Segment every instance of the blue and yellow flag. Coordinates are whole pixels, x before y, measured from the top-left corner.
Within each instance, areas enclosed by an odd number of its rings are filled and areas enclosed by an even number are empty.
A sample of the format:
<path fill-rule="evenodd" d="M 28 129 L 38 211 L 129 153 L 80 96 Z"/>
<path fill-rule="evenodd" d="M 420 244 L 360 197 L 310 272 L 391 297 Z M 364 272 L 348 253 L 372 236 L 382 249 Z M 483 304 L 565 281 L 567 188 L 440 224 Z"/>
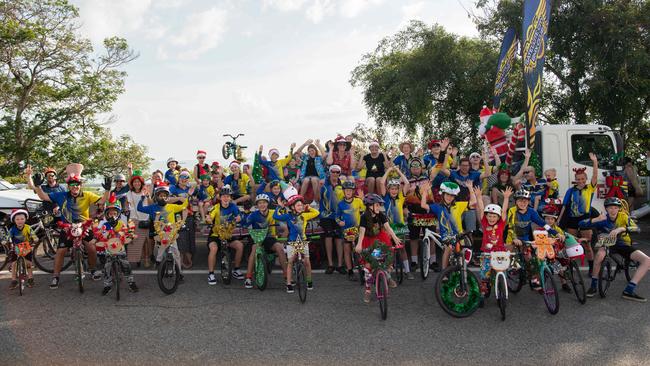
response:
<path fill-rule="evenodd" d="M 547 39 L 547 33 L 549 24 L 551 7 L 550 0 L 525 0 L 523 14 L 523 32 L 524 42 L 522 50 L 522 55 L 524 78 L 526 87 L 527 103 L 526 119 L 528 132 L 528 146 L 533 149 L 535 141 L 535 127 L 537 122 L 541 100 L 542 90 L 542 77 L 545 55 L 545 50 Z"/>
<path fill-rule="evenodd" d="M 495 83 L 493 102 L 493 108 L 498 110 L 500 106 L 501 95 L 507 85 L 510 72 L 511 71 L 517 50 L 518 42 L 515 29 L 511 27 L 506 32 L 501 47 L 500 55 L 497 66 L 497 71 Z"/>

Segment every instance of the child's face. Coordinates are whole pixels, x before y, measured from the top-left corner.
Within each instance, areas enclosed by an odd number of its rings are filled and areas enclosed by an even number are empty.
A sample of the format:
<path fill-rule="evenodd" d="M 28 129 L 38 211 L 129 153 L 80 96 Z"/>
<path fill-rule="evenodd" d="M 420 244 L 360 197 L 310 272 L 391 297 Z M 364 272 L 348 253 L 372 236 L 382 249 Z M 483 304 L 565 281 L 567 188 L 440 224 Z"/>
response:
<path fill-rule="evenodd" d="M 517 208 L 521 211 L 523 211 L 527 210 L 530 201 L 528 199 L 522 198 L 520 198 L 516 200 L 516 204 Z"/>
<path fill-rule="evenodd" d="M 304 210 L 304 205 L 302 201 L 296 201 L 298 202 L 294 203 L 293 208 L 294 211 L 299 214 L 303 212 Z"/>
<path fill-rule="evenodd" d="M 620 208 L 619 206 L 611 205 L 612 206 L 607 206 L 606 209 L 607 212 L 609 217 L 611 218 L 615 218 L 618 214 L 620 210 Z"/>
<path fill-rule="evenodd" d="M 393 197 L 397 197 L 399 193 L 399 187 L 394 185 L 393 185 L 389 187 L 389 192 L 392 198 Z"/>
<path fill-rule="evenodd" d="M 448 205 L 449 205 L 454 201 L 455 197 L 455 196 L 452 195 L 447 193 L 443 193 L 442 196 L 444 202 Z"/>
<path fill-rule="evenodd" d="M 297 163 L 296 159 L 291 159 L 289 163 L 289 165 L 291 168 L 295 168 L 297 164 Z"/>
<path fill-rule="evenodd" d="M 354 190 L 352 189 L 344 189 L 344 194 L 346 199 L 351 199 L 354 195 Z"/>
<path fill-rule="evenodd" d="M 495 225 L 498 221 L 500 218 L 500 216 L 494 213 L 486 213 L 485 216 L 488 223 L 489 224 L 491 225 Z"/>
<path fill-rule="evenodd" d="M 169 169 L 173 169 L 172 170 L 176 168 L 177 164 L 176 162 L 170 162 L 168 165 Z"/>
<path fill-rule="evenodd" d="M 554 226 L 556 222 L 556 218 L 552 216 L 548 216 L 548 215 L 544 217 L 545 223 L 550 226 Z"/>
<path fill-rule="evenodd" d="M 262 211 L 263 212 L 267 210 L 268 208 L 269 203 L 268 202 L 264 200 L 261 200 L 257 202 L 257 206 L 258 210 Z"/>
<path fill-rule="evenodd" d="M 277 185 L 273 187 L 272 186 L 271 191 L 275 196 L 279 195 L 281 191 L 281 187 L 278 185 Z"/>
<path fill-rule="evenodd" d="M 26 219 L 25 215 L 21 214 L 19 214 L 14 217 L 15 225 L 20 228 L 21 228 L 25 225 Z"/>
<path fill-rule="evenodd" d="M 107 216 L 110 218 L 116 219 L 118 216 L 118 211 L 115 209 L 109 209 L 107 212 Z"/>
<path fill-rule="evenodd" d="M 226 194 L 222 194 L 220 198 L 220 200 L 222 207 L 225 207 L 229 205 L 231 201 L 231 196 Z"/>
<path fill-rule="evenodd" d="M 369 148 L 370 152 L 374 155 L 374 154 L 378 154 L 379 152 L 379 147 L 375 145 L 374 145 Z"/>
<path fill-rule="evenodd" d="M 554 171 L 550 171 L 550 170 L 545 172 L 545 176 L 546 180 L 554 180 L 556 177 L 556 173 Z"/>
<path fill-rule="evenodd" d="M 208 187 L 210 184 L 210 180 L 208 179 L 204 179 L 202 180 L 202 184 L 204 187 Z"/>
<path fill-rule="evenodd" d="M 375 215 L 380 213 L 381 211 L 381 207 L 382 207 L 381 203 L 373 203 L 371 207 L 371 212 L 375 214 Z"/>
<path fill-rule="evenodd" d="M 587 179 L 587 175 L 585 174 L 579 174 L 575 176 L 576 185 L 579 187 L 583 187 L 586 185 Z"/>
<path fill-rule="evenodd" d="M 272 162 L 276 162 L 278 160 L 279 156 L 278 154 L 274 153 L 272 153 L 270 158 Z"/>

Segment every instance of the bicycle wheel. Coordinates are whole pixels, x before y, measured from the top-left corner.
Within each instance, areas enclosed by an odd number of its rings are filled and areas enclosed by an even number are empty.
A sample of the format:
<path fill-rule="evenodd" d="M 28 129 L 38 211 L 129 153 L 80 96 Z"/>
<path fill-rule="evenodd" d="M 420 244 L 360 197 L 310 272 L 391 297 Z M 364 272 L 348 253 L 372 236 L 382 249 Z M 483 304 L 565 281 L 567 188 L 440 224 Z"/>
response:
<path fill-rule="evenodd" d="M 630 282 L 634 276 L 635 273 L 639 263 L 631 260 L 625 262 L 625 269 L 624 271 L 627 282 Z"/>
<path fill-rule="evenodd" d="M 598 276 L 598 287 L 599 293 L 602 298 L 606 297 L 607 292 L 613 279 L 612 263 L 610 258 L 606 257 L 603 261 L 600 268 Z"/>
<path fill-rule="evenodd" d="M 113 287 L 115 291 L 116 296 L 116 300 L 119 301 L 120 299 L 120 265 L 118 261 L 119 260 L 113 260 L 111 266 L 111 272 L 113 283 Z"/>
<path fill-rule="evenodd" d="M 0 271 L 4 270 L 4 269 L 7 265 L 9 262 L 9 256 L 10 250 L 11 250 L 9 246 L 1 243 L 0 248 L 2 250 L 2 254 L 0 258 Z"/>
<path fill-rule="evenodd" d="M 521 289 L 526 281 L 526 272 L 525 272 L 523 259 L 518 255 L 516 255 L 513 264 L 506 272 L 507 285 L 509 290 L 514 293 L 518 293 Z M 514 265 L 517 264 L 517 266 Z"/>
<path fill-rule="evenodd" d="M 296 263 L 296 284 L 298 291 L 299 298 L 301 303 L 305 303 L 307 296 L 307 284 L 304 264 L 300 261 Z"/>
<path fill-rule="evenodd" d="M 386 272 L 382 270 L 378 270 L 375 275 L 375 288 L 376 294 L 380 308 L 380 312 L 382 320 L 386 320 L 387 316 L 387 306 L 388 288 L 387 277 Z"/>
<path fill-rule="evenodd" d="M 260 291 L 264 291 L 266 289 L 268 278 L 266 270 L 267 266 L 266 261 L 266 256 L 263 248 L 258 248 L 256 253 L 255 262 L 255 282 L 257 287 Z"/>
<path fill-rule="evenodd" d="M 224 158 L 224 159 L 228 160 L 230 156 L 231 143 L 229 142 L 227 142 L 223 145 L 222 150 L 222 154 Z"/>
<path fill-rule="evenodd" d="M 157 278 L 159 287 L 163 293 L 167 294 L 171 294 L 175 292 L 178 286 L 180 278 L 180 271 L 177 264 L 173 258 L 172 254 L 167 253 L 165 258 L 160 264 L 158 268 Z"/>
<path fill-rule="evenodd" d="M 584 283 L 577 261 L 571 260 L 567 269 L 565 272 L 565 277 L 567 277 L 570 281 L 575 294 L 578 301 L 582 304 L 586 304 L 586 292 Z"/>
<path fill-rule="evenodd" d="M 435 285 L 435 291 L 436 299 L 443 310 L 453 317 L 462 318 L 471 315 L 478 307 L 480 300 L 479 282 L 475 274 L 470 271 L 466 271 L 467 281 L 463 281 L 463 277 L 462 268 L 457 265 L 448 267 L 438 276 Z"/>
<path fill-rule="evenodd" d="M 552 273 L 548 267 L 545 267 L 542 274 L 543 278 L 542 284 L 543 288 L 543 295 L 544 301 L 548 310 L 550 314 L 554 315 L 558 313 L 559 309 L 559 298 L 556 284 L 553 277 Z"/>
<path fill-rule="evenodd" d="M 19 293 L 21 297 L 22 296 L 24 292 L 27 275 L 26 271 L 26 267 L 25 258 L 23 257 L 18 257 L 18 259 L 16 263 L 17 267 L 17 275 L 19 283 L 18 285 L 19 289 Z"/>
<path fill-rule="evenodd" d="M 223 284 L 228 285 L 231 283 L 232 279 L 231 256 L 231 252 L 229 248 L 222 251 L 220 260 L 221 276 Z"/>
<path fill-rule="evenodd" d="M 418 260 L 419 260 L 420 272 L 422 280 L 426 280 L 428 276 L 429 272 L 430 245 L 430 241 L 426 238 L 420 242 Z"/>
<path fill-rule="evenodd" d="M 403 263 L 400 256 L 399 251 L 400 250 L 396 250 L 395 252 L 395 256 L 394 265 L 397 283 L 401 285 L 403 281 L 404 277 L 404 270 Z"/>
<path fill-rule="evenodd" d="M 84 283 L 83 260 L 83 255 L 81 250 L 79 249 L 74 249 L 74 255 L 75 269 L 78 283 L 78 287 L 81 294 L 82 293 L 84 292 Z"/>
<path fill-rule="evenodd" d="M 496 297 L 498 305 L 500 310 L 501 316 L 502 321 L 504 321 L 506 317 L 506 308 L 507 302 L 506 291 L 506 280 L 504 276 L 497 276 L 495 280 L 498 283 L 494 284 L 498 291 Z"/>

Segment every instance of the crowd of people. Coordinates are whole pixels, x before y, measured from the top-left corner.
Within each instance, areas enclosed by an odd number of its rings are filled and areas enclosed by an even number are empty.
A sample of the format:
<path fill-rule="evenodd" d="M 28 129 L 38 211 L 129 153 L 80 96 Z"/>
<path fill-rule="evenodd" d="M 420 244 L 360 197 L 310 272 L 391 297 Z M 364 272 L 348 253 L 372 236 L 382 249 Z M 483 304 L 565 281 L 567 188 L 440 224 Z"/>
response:
<path fill-rule="evenodd" d="M 596 213 L 591 204 L 598 179 L 598 158 L 591 152 L 591 175 L 584 169 L 576 170 L 572 187 L 558 187 L 556 169 L 548 169 L 540 175 L 530 163 L 531 151 L 525 151 L 523 162 L 515 166 L 505 166 L 496 150 L 487 147 L 463 157 L 447 138 L 433 139 L 420 149 L 410 142 L 401 142 L 397 149 L 383 151 L 378 142 L 370 142 L 367 151 L 358 151 L 351 136 L 339 136 L 323 145 L 319 140 L 309 139 L 300 145 L 292 144 L 284 156 L 277 147 L 269 149 L 266 156 L 261 145 L 255 159 L 258 165 L 233 160 L 224 166 L 217 162 L 207 164 L 207 152 L 199 150 L 196 155 L 197 163 L 191 167 L 180 167 L 178 159 L 168 158 L 166 171 L 154 171 L 147 183 L 141 171 L 128 166 L 126 175 L 120 174 L 105 180 L 103 196 L 83 189 L 82 167 L 73 163 L 66 167 L 65 188 L 59 184 L 56 170 L 49 168 L 40 173 L 28 167 L 25 172 L 27 182 L 59 220 L 72 223 L 93 217 L 91 205 L 103 206 L 101 226 L 117 230 L 129 220 L 134 220 L 138 237 L 131 245 L 140 249 L 129 251 L 129 262 L 142 262 L 146 269 L 161 259 L 154 256 L 154 222 L 184 222 L 184 227 L 172 248 L 182 269 L 192 268 L 201 223 L 209 227 L 207 284 L 216 285 L 215 269 L 222 225 L 232 223 L 245 228 L 270 230 L 261 244 L 267 252 L 277 254 L 288 293 L 294 292 L 290 267 L 294 256 L 290 245 L 285 246 L 277 239 L 281 237 L 290 242 L 308 240 L 306 230 L 308 221 L 318 221 L 326 258 L 326 274 L 338 272 L 354 279 L 352 253 L 361 251 L 378 241 L 400 250 L 406 277 L 411 280 L 418 269 L 418 253 L 423 227 L 413 223 L 419 214 L 435 216 L 434 230 L 444 237 L 470 231 L 477 233 L 476 250 L 485 253 L 506 248 L 513 250 L 532 240 L 533 230 L 542 229 L 561 242 L 569 235 L 583 239 L 591 280 L 588 296 L 596 294 L 597 273 L 604 256 L 602 249 L 594 253 L 591 243 L 593 233 L 606 233 L 617 240 L 611 251 L 638 263 L 638 268 L 621 295 L 627 300 L 646 301 L 635 289 L 650 267 L 650 258 L 633 247 L 627 229 L 629 218 L 621 199 L 614 197 L 605 200 L 605 212 Z M 245 288 L 252 288 L 253 250 L 246 271 L 242 267 L 245 250 L 243 241 L 236 237 L 228 242 L 235 254 L 233 277 L 244 281 Z M 13 243 L 34 240 L 26 221 L 30 214 L 23 209 L 11 214 Z M 110 282 L 98 269 L 92 232 L 85 239 L 91 275 L 96 280 L 105 279 L 104 295 L 111 291 Z M 64 254 L 72 244 L 68 237 L 61 235 L 50 288 L 57 289 Z M 437 271 L 448 265 L 449 250 L 432 252 L 430 267 Z M 474 263 L 481 266 L 482 284 L 486 282 L 488 263 Z M 306 260 L 308 289 L 313 289 L 311 268 Z M 128 276 L 129 290 L 137 291 L 133 276 Z M 370 288 L 366 285 L 364 300 L 370 301 Z M 570 287 L 563 282 L 563 289 L 569 293 Z M 533 286 L 539 286 L 539 279 L 533 279 Z"/>

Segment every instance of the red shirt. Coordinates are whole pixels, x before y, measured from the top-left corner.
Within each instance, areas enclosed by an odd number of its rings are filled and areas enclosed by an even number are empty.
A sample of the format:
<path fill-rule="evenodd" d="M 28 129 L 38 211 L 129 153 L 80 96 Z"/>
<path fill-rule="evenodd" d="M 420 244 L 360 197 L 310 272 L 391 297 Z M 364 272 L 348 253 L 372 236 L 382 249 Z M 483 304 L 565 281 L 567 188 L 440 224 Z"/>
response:
<path fill-rule="evenodd" d="M 505 249 L 504 244 L 504 229 L 506 225 L 506 222 L 500 218 L 495 225 L 489 225 L 486 216 L 482 216 L 481 225 L 483 232 L 483 237 L 482 242 L 481 251 L 486 253 L 496 249 L 497 248 Z M 492 247 L 488 249 L 486 244 L 492 244 Z"/>

